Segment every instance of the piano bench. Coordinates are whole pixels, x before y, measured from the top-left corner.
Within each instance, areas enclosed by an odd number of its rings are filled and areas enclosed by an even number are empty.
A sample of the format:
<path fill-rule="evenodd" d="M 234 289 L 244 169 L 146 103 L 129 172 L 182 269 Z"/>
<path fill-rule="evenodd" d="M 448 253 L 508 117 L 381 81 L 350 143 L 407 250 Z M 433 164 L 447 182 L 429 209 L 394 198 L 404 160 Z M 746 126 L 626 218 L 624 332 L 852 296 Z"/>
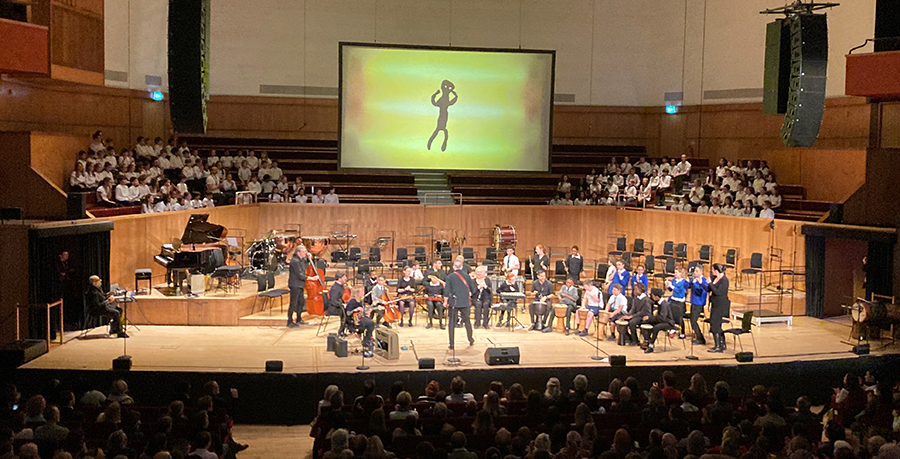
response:
<path fill-rule="evenodd" d="M 149 295 L 152 288 L 152 269 L 143 269 L 135 269 L 135 295 L 140 293 L 138 285 L 140 280 L 146 280 L 148 285 L 147 294 Z"/>

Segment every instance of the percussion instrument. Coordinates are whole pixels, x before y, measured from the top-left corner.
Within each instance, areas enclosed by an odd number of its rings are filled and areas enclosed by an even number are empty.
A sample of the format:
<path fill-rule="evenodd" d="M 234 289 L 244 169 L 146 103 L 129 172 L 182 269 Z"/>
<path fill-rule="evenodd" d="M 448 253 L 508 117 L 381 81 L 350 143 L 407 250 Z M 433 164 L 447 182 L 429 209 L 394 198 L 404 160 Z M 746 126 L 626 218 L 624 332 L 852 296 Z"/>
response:
<path fill-rule="evenodd" d="M 277 264 L 279 260 L 279 252 L 273 239 L 266 238 L 254 241 L 247 250 L 250 267 L 254 270 L 261 271 L 273 270 L 277 268 Z"/>
<path fill-rule="evenodd" d="M 628 320 L 620 319 L 615 322 L 617 335 L 617 344 L 624 347 L 627 343 L 628 328 L 627 330 Z"/>
<path fill-rule="evenodd" d="M 531 314 L 542 316 L 547 313 L 548 303 L 543 301 L 536 301 L 531 303 Z"/>
<path fill-rule="evenodd" d="M 502 292 L 504 293 L 500 293 L 500 295 L 501 299 L 506 300 L 516 300 L 525 299 L 526 297 L 525 293 L 519 292 Z"/>
<path fill-rule="evenodd" d="M 308 252 L 314 256 L 317 257 L 324 252 L 327 248 L 329 241 L 329 236 L 302 236 L 301 240 L 303 244 L 307 249 Z"/>
<path fill-rule="evenodd" d="M 555 332 L 564 332 L 565 328 L 565 318 L 568 307 L 565 305 L 554 305 L 554 312 L 556 319 Z"/>
<path fill-rule="evenodd" d="M 494 292 L 498 292 L 500 287 L 505 281 L 505 276 L 490 276 L 487 278 L 490 283 L 491 289 Z"/>
<path fill-rule="evenodd" d="M 586 323 L 588 312 L 586 309 L 578 309 L 577 312 L 577 324 L 576 328 L 579 330 L 584 330 Z"/>
<path fill-rule="evenodd" d="M 497 250 L 505 250 L 508 248 L 515 248 L 517 241 L 517 237 L 515 227 L 511 225 L 505 226 L 498 225 L 494 227 L 493 235 L 494 243 L 494 248 Z"/>

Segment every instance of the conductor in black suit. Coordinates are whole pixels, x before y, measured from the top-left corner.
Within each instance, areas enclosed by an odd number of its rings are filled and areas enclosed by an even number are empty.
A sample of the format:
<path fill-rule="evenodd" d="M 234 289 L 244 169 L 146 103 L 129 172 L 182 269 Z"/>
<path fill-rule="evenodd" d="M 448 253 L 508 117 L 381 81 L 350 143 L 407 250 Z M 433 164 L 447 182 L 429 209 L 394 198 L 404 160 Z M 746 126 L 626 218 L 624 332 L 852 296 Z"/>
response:
<path fill-rule="evenodd" d="M 298 245 L 290 261 L 288 286 L 290 291 L 290 302 L 287 319 L 287 327 L 291 328 L 295 328 L 302 324 L 308 324 L 301 319 L 302 313 L 306 311 L 306 304 L 304 293 L 305 283 L 307 279 L 306 271 L 309 264 L 308 253 L 306 247 L 302 245 Z M 294 321 L 294 314 L 296 314 L 296 321 Z M 317 279 L 317 276 L 312 279 Z"/>
<path fill-rule="evenodd" d="M 730 300 L 728 296 L 729 281 L 725 274 L 725 267 L 718 263 L 712 265 L 712 269 L 711 273 L 713 278 L 709 285 L 710 305 L 710 332 L 714 339 L 715 346 L 707 352 L 721 353 L 726 350 L 725 336 L 722 327 L 723 318 L 728 317 L 730 310 Z"/>
<path fill-rule="evenodd" d="M 457 322 L 458 317 L 461 317 L 462 322 L 465 326 L 470 347 L 475 344 L 470 317 L 471 298 L 476 288 L 475 281 L 465 274 L 463 270 L 464 259 L 460 256 L 455 259 L 453 266 L 454 271 L 450 273 L 446 276 L 446 285 L 444 291 L 444 302 L 445 308 L 449 307 L 449 335 L 450 349 L 454 349 L 454 331 L 456 327 L 451 325 Z"/>

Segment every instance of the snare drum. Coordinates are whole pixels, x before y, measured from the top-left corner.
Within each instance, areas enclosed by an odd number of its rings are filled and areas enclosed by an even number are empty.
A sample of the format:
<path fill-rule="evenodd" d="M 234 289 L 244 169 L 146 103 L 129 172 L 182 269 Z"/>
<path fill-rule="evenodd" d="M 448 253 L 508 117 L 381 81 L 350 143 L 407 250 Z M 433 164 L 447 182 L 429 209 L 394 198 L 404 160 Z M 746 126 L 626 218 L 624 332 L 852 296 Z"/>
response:
<path fill-rule="evenodd" d="M 318 256 L 324 252 L 327 248 L 329 241 L 329 237 L 325 236 L 303 236 L 301 239 L 304 246 L 307 248 L 308 252 L 314 256 Z"/>
<path fill-rule="evenodd" d="M 494 227 L 494 246 L 496 250 L 505 250 L 508 248 L 515 248 L 517 241 L 517 237 L 515 227 L 510 225 L 508 226 L 498 226 L 500 225 Z"/>

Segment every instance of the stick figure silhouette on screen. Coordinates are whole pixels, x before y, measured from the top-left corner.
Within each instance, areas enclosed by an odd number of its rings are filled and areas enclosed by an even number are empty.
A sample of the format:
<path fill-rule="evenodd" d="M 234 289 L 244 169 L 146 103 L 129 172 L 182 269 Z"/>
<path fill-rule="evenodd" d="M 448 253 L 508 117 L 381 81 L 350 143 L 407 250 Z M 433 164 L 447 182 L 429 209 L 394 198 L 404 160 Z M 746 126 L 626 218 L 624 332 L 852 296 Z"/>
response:
<path fill-rule="evenodd" d="M 428 141 L 427 148 L 430 150 L 433 141 L 441 130 L 444 134 L 444 139 L 440 150 L 445 152 L 448 139 L 447 123 L 448 117 L 448 107 L 453 105 L 457 102 L 458 96 L 455 90 L 455 85 L 448 80 L 443 80 L 441 84 L 441 88 L 431 96 L 431 102 L 433 106 L 439 107 L 439 114 L 435 130 Z M 440 98 L 436 100 L 435 98 L 438 94 L 442 94 Z M 452 93 L 452 99 L 449 97 Z"/>

